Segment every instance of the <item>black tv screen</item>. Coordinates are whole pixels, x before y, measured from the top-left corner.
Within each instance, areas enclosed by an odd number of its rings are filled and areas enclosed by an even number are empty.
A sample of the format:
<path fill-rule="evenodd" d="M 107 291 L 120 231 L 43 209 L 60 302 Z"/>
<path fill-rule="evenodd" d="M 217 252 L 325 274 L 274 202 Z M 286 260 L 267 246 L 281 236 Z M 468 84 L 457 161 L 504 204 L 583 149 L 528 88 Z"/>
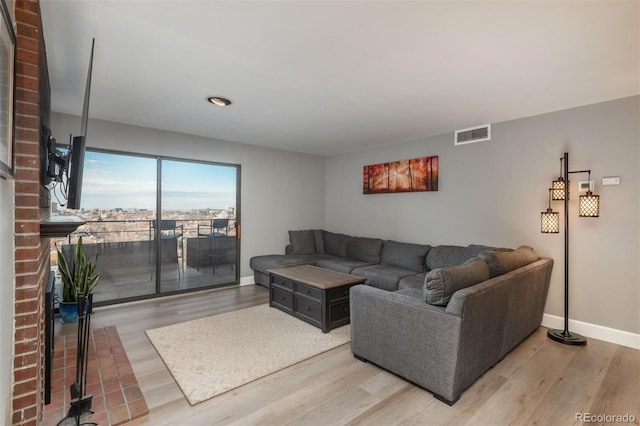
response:
<path fill-rule="evenodd" d="M 81 135 L 73 137 L 68 155 L 69 155 L 67 166 L 67 208 L 72 209 L 79 209 L 81 198 L 84 161 L 86 146 L 86 138 L 91 84 L 93 59 L 95 39 L 93 39 L 92 43 L 86 84 L 85 89 L 81 123 Z"/>
<path fill-rule="evenodd" d="M 82 180 L 83 178 L 84 161 L 86 146 L 86 138 L 83 136 L 75 136 L 72 141 L 69 153 L 69 161 L 67 167 L 68 169 L 67 208 L 74 209 L 80 209 Z"/>

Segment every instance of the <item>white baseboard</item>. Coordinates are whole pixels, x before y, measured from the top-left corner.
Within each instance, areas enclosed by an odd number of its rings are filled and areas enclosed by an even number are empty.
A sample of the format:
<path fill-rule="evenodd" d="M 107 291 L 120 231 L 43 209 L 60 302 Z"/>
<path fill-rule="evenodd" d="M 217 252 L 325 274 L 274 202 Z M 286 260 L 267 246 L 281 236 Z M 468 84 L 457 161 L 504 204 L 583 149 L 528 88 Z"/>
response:
<path fill-rule="evenodd" d="M 569 330 L 587 337 L 592 338 L 637 349 L 640 349 L 640 334 L 636 334 L 625 331 L 602 326 L 590 323 L 569 319 Z M 564 326 L 564 318 L 557 316 L 544 313 L 541 325 L 547 328 L 563 330 Z M 253 276 L 248 276 L 240 278 L 240 285 L 254 285 L 255 281 Z"/>
<path fill-rule="evenodd" d="M 620 330 L 575 320 L 569 319 L 569 330 L 584 336 L 637 349 L 640 349 L 640 334 L 636 334 Z M 542 321 L 542 326 L 553 329 L 564 330 L 564 318 L 557 316 L 544 313 Z"/>
<path fill-rule="evenodd" d="M 251 285 L 255 284 L 255 281 L 253 276 L 247 276 L 245 277 L 241 277 L 239 284 L 242 286 L 245 285 Z"/>

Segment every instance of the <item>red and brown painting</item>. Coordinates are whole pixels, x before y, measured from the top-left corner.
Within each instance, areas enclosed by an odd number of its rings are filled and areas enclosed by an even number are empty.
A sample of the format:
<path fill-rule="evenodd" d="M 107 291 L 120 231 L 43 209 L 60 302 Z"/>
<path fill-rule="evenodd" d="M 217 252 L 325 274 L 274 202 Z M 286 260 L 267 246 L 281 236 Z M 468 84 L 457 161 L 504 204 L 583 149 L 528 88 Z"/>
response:
<path fill-rule="evenodd" d="M 438 191 L 438 156 L 432 156 L 364 166 L 363 175 L 363 194 L 429 191 Z"/>

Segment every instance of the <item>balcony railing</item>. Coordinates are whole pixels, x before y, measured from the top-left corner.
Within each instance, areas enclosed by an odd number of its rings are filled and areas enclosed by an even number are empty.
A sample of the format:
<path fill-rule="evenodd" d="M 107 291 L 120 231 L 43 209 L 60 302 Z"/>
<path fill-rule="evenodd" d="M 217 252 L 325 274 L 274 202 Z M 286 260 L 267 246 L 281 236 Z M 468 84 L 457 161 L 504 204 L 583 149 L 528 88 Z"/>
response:
<path fill-rule="evenodd" d="M 85 253 L 90 257 L 97 257 L 97 268 L 102 278 L 94 291 L 94 299 L 97 303 L 127 300 L 223 284 L 236 282 L 237 242 L 235 220 L 230 218 L 228 228 L 218 231 L 214 238 L 211 229 L 212 219 L 178 219 L 162 220 L 159 230 L 154 219 L 133 219 L 129 220 L 89 220 L 66 239 L 58 239 L 55 243 L 64 252 L 69 253 L 75 248 L 78 238 L 82 236 Z M 57 266 L 57 252 L 52 248 L 52 264 Z M 159 243 L 159 255 L 157 249 Z"/>

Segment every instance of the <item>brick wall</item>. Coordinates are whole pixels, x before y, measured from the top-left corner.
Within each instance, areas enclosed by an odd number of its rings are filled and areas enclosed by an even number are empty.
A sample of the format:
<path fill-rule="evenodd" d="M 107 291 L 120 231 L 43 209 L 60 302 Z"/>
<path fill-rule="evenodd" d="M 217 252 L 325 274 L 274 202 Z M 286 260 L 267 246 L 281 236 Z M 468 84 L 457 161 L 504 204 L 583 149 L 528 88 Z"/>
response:
<path fill-rule="evenodd" d="M 44 407 L 44 292 L 50 267 L 48 239 L 40 239 L 39 221 L 48 214 L 49 197 L 47 192 L 40 182 L 40 135 L 41 123 L 47 124 L 50 94 L 40 13 L 39 1 L 17 0 L 15 4 L 15 18 L 17 27 L 15 128 L 15 285 L 15 337 L 14 376 L 12 421 L 14 425 L 36 425 L 42 418 Z"/>

